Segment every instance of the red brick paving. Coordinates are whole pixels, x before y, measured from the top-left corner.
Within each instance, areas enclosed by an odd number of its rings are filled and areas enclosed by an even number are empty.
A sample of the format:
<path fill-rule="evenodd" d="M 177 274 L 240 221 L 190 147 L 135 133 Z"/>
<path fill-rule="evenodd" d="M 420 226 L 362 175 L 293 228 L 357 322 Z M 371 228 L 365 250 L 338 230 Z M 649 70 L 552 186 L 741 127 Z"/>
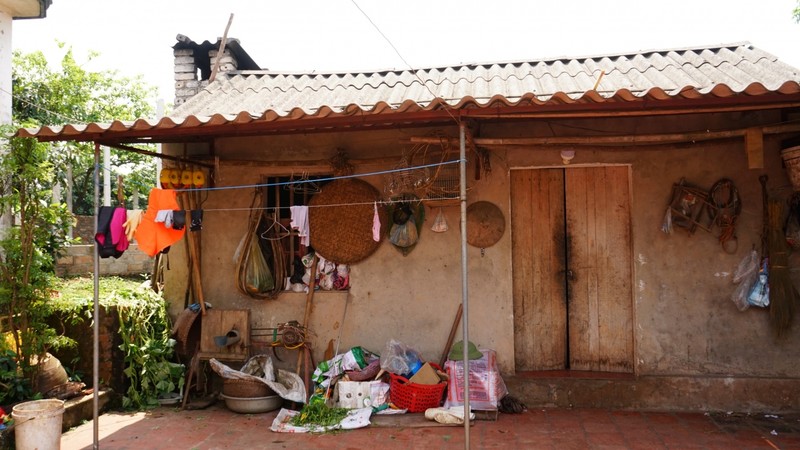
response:
<path fill-rule="evenodd" d="M 475 421 L 470 430 L 470 449 L 550 449 L 557 450 L 580 449 L 750 449 L 781 450 L 800 449 L 800 415 L 766 415 L 638 412 L 588 409 L 535 409 L 519 415 L 500 414 L 498 421 Z M 372 427 L 326 434 L 289 434 L 272 432 L 268 429 L 277 412 L 248 415 L 232 413 L 220 403 L 204 410 L 184 411 L 171 408 L 161 408 L 145 413 L 105 413 L 100 418 L 100 449 L 235 449 L 239 450 L 263 448 L 285 449 L 454 449 L 465 448 L 464 427 Z M 62 450 L 92 449 L 92 423 L 86 423 L 62 435 Z"/>

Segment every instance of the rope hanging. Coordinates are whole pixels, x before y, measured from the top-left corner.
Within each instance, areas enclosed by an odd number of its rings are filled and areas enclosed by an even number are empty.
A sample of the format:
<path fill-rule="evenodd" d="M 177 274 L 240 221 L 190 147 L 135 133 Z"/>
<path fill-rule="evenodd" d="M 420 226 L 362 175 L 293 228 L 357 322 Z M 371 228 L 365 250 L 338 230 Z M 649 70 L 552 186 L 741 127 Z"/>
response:
<path fill-rule="evenodd" d="M 714 184 L 711 189 L 709 194 L 712 202 L 717 210 L 715 221 L 720 230 L 719 241 L 722 247 L 727 253 L 732 254 L 736 252 L 738 246 L 738 242 L 736 238 L 736 221 L 741 211 L 741 203 L 737 189 L 731 180 L 727 179 L 721 179 Z"/>

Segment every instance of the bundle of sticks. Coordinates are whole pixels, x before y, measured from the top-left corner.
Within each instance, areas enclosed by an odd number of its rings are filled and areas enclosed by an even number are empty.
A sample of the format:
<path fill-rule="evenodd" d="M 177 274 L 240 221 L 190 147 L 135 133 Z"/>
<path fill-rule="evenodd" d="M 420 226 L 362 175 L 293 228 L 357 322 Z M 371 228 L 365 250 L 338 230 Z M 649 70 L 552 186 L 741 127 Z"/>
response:
<path fill-rule="evenodd" d="M 769 262 L 770 312 L 770 322 L 776 337 L 783 337 L 792 326 L 797 304 L 800 299 L 800 295 L 791 280 L 789 268 L 789 258 L 790 250 L 783 229 L 785 205 L 783 201 L 770 198 L 767 203 L 767 215 L 766 240 Z"/>

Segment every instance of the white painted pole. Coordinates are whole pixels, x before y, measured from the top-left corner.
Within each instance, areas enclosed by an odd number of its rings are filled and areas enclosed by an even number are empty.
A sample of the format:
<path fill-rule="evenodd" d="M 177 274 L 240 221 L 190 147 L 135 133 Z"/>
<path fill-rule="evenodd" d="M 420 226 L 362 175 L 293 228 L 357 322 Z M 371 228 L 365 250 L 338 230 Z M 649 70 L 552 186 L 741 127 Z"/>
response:
<path fill-rule="evenodd" d="M 4 10 L 0 10 L 0 124 L 11 124 L 12 120 L 12 62 L 13 58 L 12 45 L 12 37 L 13 17 Z M 8 2 L 3 2 L 4 7 Z"/>
<path fill-rule="evenodd" d="M 73 177 L 72 164 L 68 162 L 66 169 L 66 202 L 69 213 L 74 213 L 73 208 L 73 185 L 74 187 Z M 73 226 L 71 221 L 68 230 L 68 234 L 69 238 L 74 238 L 74 231 Z"/>
<path fill-rule="evenodd" d="M 165 104 L 164 99 L 159 98 L 157 101 L 156 110 L 157 119 L 163 118 L 165 111 Z M 160 187 L 160 175 L 162 168 L 162 159 L 160 157 L 155 158 L 156 164 L 155 185 Z M 158 143 L 156 146 L 156 153 L 162 153 L 162 144 Z"/>
<path fill-rule="evenodd" d="M 12 99 L 12 36 L 13 18 L 7 12 L 0 10 L 0 124 L 4 125 L 11 124 L 12 120 L 12 110 L 13 106 Z M 11 228 L 12 220 L 11 208 L 9 206 L 8 210 L 0 211 L 0 238 L 4 237 L 7 230 Z M 0 149 L 0 152 L 5 152 L 5 149 Z"/>
<path fill-rule="evenodd" d="M 111 206 L 111 170 L 110 172 L 111 162 L 110 147 L 107 146 L 103 148 L 103 206 Z"/>

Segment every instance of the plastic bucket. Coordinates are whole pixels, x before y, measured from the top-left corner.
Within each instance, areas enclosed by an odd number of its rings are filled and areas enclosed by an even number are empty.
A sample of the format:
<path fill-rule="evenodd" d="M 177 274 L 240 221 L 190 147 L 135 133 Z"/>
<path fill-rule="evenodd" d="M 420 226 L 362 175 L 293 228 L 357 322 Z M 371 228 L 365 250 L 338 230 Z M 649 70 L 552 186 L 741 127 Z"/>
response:
<path fill-rule="evenodd" d="M 781 151 L 781 156 L 783 160 L 786 170 L 794 191 L 800 191 L 800 146 L 793 146 L 785 149 Z"/>
<path fill-rule="evenodd" d="M 36 449 L 41 450 L 60 449 L 60 445 L 64 407 L 64 401 L 55 399 L 46 399 L 26 402 L 15 405 L 12 410 L 12 416 L 15 422 L 15 438 L 17 450 L 31 450 Z"/>

